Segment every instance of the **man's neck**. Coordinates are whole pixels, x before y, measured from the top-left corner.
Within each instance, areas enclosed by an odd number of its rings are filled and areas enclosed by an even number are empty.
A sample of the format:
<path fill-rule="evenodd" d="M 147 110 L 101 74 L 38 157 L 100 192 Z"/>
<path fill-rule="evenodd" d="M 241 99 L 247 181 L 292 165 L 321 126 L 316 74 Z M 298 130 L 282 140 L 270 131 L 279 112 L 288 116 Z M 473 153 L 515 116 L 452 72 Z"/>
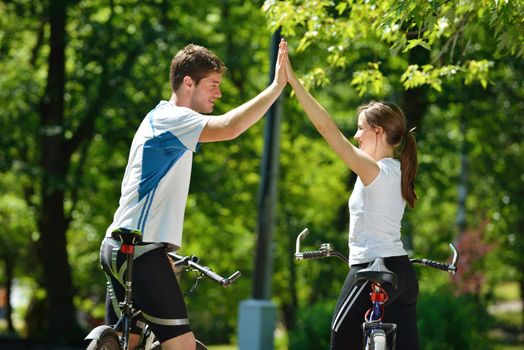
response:
<path fill-rule="evenodd" d="M 178 106 L 178 99 L 176 94 L 174 93 L 172 93 L 171 98 L 170 96 L 169 102 L 174 105 Z"/>
<path fill-rule="evenodd" d="M 169 98 L 169 103 L 179 107 L 185 107 L 190 108 L 190 104 L 184 99 L 180 96 L 173 92 L 170 99 Z"/>

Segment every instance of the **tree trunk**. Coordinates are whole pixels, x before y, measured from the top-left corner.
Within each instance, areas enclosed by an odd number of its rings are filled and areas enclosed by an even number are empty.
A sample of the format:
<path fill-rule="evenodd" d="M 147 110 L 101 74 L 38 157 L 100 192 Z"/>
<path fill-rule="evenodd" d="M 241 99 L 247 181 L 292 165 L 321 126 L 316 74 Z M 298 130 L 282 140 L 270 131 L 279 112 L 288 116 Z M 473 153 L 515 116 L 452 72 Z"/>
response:
<path fill-rule="evenodd" d="M 521 321 L 522 327 L 521 331 L 524 332 L 524 276 L 521 276 L 520 280 L 519 281 L 520 292 L 521 306 Z"/>
<path fill-rule="evenodd" d="M 14 266 L 11 258 L 7 255 L 4 260 L 5 264 L 6 288 L 6 310 L 5 317 L 7 324 L 7 329 L 9 333 L 15 333 L 15 329 L 13 323 L 12 316 L 11 294 L 13 279 L 13 270 Z"/>
<path fill-rule="evenodd" d="M 39 254 L 42 261 L 44 282 L 47 293 L 47 304 L 48 310 L 46 322 L 46 327 L 49 331 L 49 340 L 55 344 L 66 344 L 66 337 L 76 324 L 74 315 L 72 282 L 66 247 L 66 232 L 68 224 L 64 211 L 64 205 L 65 181 L 70 159 L 70 153 L 64 143 L 64 99 L 65 83 L 66 3 L 62 1 L 51 1 L 49 6 L 50 34 L 50 48 L 48 74 L 46 89 L 41 102 L 41 125 L 40 129 L 41 141 L 41 205 L 38 226 L 41 236 L 39 243 Z"/>
<path fill-rule="evenodd" d="M 297 283 L 296 264 L 293 254 L 289 254 L 286 260 L 288 264 L 290 274 L 289 283 L 290 300 L 286 302 L 282 305 L 282 309 L 284 320 L 285 326 L 288 331 L 294 328 L 295 326 L 297 307 L 298 309 Z M 292 236 L 288 235 L 286 242 L 286 251 L 293 252 Z"/>
<path fill-rule="evenodd" d="M 520 258 L 515 264 L 516 270 L 520 272 L 517 274 L 517 278 L 519 285 L 520 296 L 521 304 L 521 316 L 522 332 L 524 332 L 524 259 Z M 524 220 L 521 216 L 519 221 L 517 225 L 517 230 L 522 236 L 524 233 Z M 520 243 L 520 248 L 524 247 L 524 237 L 520 237 L 521 242 Z M 517 193 L 521 196 L 518 198 L 523 198 L 524 192 L 523 194 L 521 190 Z M 522 206 L 518 207 L 522 210 L 518 210 L 523 213 Z M 522 257 L 522 254 L 518 255 Z"/>
<path fill-rule="evenodd" d="M 408 130 L 416 126 L 419 132 L 423 119 L 428 107 L 427 94 L 429 89 L 425 86 L 421 86 L 416 88 L 405 90 L 400 105 L 405 114 L 406 118 L 407 128 Z M 409 51 L 409 63 L 414 64 L 423 65 L 429 63 L 429 51 L 420 47 Z M 408 221 L 402 224 L 406 228 L 403 232 L 403 242 L 406 250 L 413 250 L 413 234 L 412 227 Z"/>

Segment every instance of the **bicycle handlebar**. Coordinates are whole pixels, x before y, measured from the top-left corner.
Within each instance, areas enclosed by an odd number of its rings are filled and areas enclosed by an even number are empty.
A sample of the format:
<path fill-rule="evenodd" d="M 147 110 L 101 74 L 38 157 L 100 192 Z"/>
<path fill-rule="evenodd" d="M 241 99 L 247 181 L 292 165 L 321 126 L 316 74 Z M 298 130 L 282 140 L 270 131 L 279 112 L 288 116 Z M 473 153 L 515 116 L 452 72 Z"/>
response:
<path fill-rule="evenodd" d="M 344 255 L 334 250 L 332 243 L 323 243 L 318 250 L 301 252 L 300 249 L 301 242 L 309 233 L 309 229 L 305 228 L 297 237 L 296 242 L 296 248 L 294 256 L 296 260 L 311 259 L 315 259 L 333 256 L 341 259 L 346 263 L 348 263 L 348 258 Z M 450 272 L 453 276 L 457 270 L 457 265 L 459 258 L 459 254 L 455 246 L 451 242 L 449 245 L 453 253 L 453 259 L 451 264 L 449 264 L 427 259 L 410 259 L 411 263 L 419 264 L 441 270 Z"/>
<path fill-rule="evenodd" d="M 234 281 L 238 279 L 241 275 L 240 271 L 236 271 L 230 276 L 226 278 L 221 276 L 213 271 L 207 266 L 203 266 L 198 263 L 199 259 L 198 257 L 193 255 L 187 256 L 181 256 L 175 253 L 171 252 L 167 254 L 174 260 L 176 266 L 187 266 L 202 273 L 202 274 L 218 283 L 224 287 L 230 286 Z"/>
<path fill-rule="evenodd" d="M 296 260 L 309 259 L 314 259 L 326 257 L 337 257 L 342 260 L 347 264 L 348 262 L 348 258 L 342 254 L 338 252 L 334 251 L 333 245 L 330 243 L 324 243 L 320 246 L 319 250 L 314 251 L 310 251 L 300 252 L 300 246 L 301 242 L 309 233 L 308 228 L 305 228 L 298 236 L 296 240 L 296 250 L 294 255 Z"/>
<path fill-rule="evenodd" d="M 453 253 L 453 259 L 451 264 L 447 264 L 440 262 L 432 260 L 426 259 L 409 259 L 413 263 L 419 264 L 437 269 L 449 272 L 453 275 L 457 272 L 457 264 L 459 259 L 459 255 L 458 251 L 454 245 L 454 244 L 450 243 L 449 246 Z"/>

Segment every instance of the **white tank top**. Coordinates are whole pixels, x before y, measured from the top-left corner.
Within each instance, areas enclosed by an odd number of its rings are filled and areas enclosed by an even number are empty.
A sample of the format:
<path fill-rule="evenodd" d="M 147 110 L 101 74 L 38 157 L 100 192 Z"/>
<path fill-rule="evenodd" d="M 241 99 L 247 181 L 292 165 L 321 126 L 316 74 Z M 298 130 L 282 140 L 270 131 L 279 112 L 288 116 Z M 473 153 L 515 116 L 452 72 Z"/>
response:
<path fill-rule="evenodd" d="M 377 162 L 380 170 L 378 175 L 369 185 L 365 186 L 358 177 L 348 203 L 350 214 L 349 237 L 349 246 L 350 250 L 349 265 L 371 262 L 377 257 L 386 257 L 407 255 L 400 238 L 401 234 L 401 221 L 404 213 L 405 203 L 401 193 L 401 170 L 399 161 L 392 158 L 386 158 Z"/>

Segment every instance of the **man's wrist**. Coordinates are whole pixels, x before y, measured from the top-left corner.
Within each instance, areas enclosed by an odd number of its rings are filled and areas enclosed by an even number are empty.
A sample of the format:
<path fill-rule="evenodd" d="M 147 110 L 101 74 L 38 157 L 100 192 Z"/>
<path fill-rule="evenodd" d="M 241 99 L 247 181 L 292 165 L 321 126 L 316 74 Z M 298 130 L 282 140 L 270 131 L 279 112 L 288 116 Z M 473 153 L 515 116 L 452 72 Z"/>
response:
<path fill-rule="evenodd" d="M 288 83 L 280 84 L 274 80 L 271 85 L 269 87 L 270 90 L 273 91 L 278 92 L 276 93 L 281 93 L 284 88 L 287 84 Z"/>

